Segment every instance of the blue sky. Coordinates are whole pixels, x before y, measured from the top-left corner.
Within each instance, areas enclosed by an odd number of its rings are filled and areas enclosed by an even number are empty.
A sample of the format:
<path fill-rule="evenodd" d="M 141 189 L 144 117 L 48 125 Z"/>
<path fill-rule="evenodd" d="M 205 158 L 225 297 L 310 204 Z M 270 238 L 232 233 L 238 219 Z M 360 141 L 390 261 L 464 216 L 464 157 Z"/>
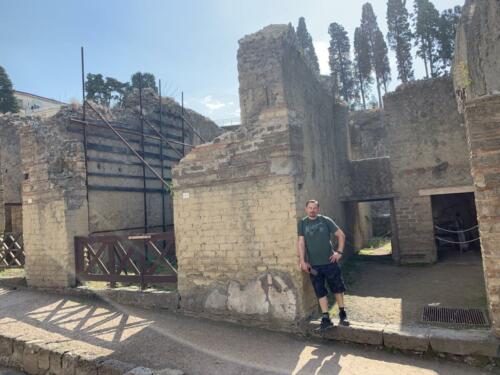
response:
<path fill-rule="evenodd" d="M 238 81 L 236 57 L 239 39 L 269 24 L 290 23 L 296 25 L 299 17 L 304 15 L 309 32 L 313 38 L 323 74 L 328 73 L 327 50 L 329 39 L 327 31 L 330 23 L 338 22 L 348 30 L 352 42 L 353 31 L 359 24 L 362 4 L 367 0 L 247 0 L 187 0 L 181 1 L 153 0 L 0 0 L 0 63 L 7 71 L 16 89 L 65 101 L 81 97 L 80 59 L 80 45 L 85 47 L 87 72 L 98 73 L 125 81 L 136 71 L 151 72 L 162 80 L 163 92 L 179 100 L 183 90 L 186 105 L 216 120 L 239 117 Z M 386 0 L 372 0 L 381 30 L 386 33 Z M 433 0 L 439 11 L 462 4 L 463 0 Z M 420 61 L 416 67 L 417 78 L 424 74 Z M 397 84 L 395 66 L 393 66 L 393 88 Z M 413 6 L 413 0 L 408 0 L 408 7 Z"/>

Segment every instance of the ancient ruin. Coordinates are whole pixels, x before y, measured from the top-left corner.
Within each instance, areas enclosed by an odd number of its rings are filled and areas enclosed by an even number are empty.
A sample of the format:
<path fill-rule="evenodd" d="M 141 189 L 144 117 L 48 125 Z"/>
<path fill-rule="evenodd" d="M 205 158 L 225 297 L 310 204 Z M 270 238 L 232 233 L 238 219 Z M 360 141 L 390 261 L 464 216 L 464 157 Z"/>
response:
<path fill-rule="evenodd" d="M 276 323 L 283 329 L 296 329 L 317 306 L 307 276 L 297 268 L 296 225 L 308 198 L 319 199 L 322 210 L 332 216 L 348 235 L 349 252 L 355 252 L 371 231 L 369 202 L 382 202 L 388 214 L 384 229 L 390 226 L 393 262 L 398 265 L 436 263 L 440 247 L 455 240 L 442 231 L 457 225 L 470 229 L 463 243 L 479 252 L 478 221 L 490 316 L 494 332 L 500 337 L 500 272 L 497 245 L 500 240 L 500 192 L 498 187 L 500 82 L 498 34 L 499 2 L 479 2 L 476 7 L 468 0 L 460 24 L 453 76 L 412 82 L 384 96 L 385 109 L 350 112 L 346 105 L 335 101 L 327 78 L 314 75 L 298 48 L 295 31 L 288 25 L 271 25 L 240 40 L 238 54 L 239 88 L 242 125 L 236 130 L 224 133 L 211 121 L 191 111 L 184 117 L 178 104 L 166 98 L 161 100 L 151 91 L 133 94 L 123 108 L 107 110 L 88 103 L 85 118 L 81 106 L 66 106 L 56 115 L 45 119 L 8 115 L 0 117 L 0 232 L 23 232 L 27 281 L 29 286 L 56 287 L 75 286 L 80 259 L 75 256 L 75 238 L 88 238 L 83 248 L 92 255 L 84 260 L 92 266 L 122 270 L 131 259 L 131 249 L 124 247 L 105 259 L 106 245 L 92 247 L 97 235 L 124 235 L 143 239 L 174 226 L 180 305 L 187 312 L 266 325 Z M 139 152 L 134 152 L 110 127 L 116 127 Z M 181 123 L 188 119 L 193 126 L 182 136 Z"/>

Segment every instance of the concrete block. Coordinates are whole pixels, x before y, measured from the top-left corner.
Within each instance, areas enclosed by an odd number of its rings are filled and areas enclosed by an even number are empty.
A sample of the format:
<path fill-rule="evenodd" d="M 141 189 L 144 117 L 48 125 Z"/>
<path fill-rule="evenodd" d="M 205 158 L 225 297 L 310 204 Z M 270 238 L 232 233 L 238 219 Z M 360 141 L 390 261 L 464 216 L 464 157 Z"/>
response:
<path fill-rule="evenodd" d="M 38 375 L 38 357 L 39 347 L 34 344 L 27 343 L 24 347 L 22 364 L 23 362 L 23 368 L 25 372 L 31 375 Z"/>
<path fill-rule="evenodd" d="M 130 371 L 136 367 L 132 364 L 116 360 L 111 359 L 107 359 L 99 363 L 97 367 L 97 375 L 122 375 Z"/>
<path fill-rule="evenodd" d="M 125 375 L 153 375 L 153 370 L 149 368 L 143 367 L 137 367 L 127 372 Z"/>
<path fill-rule="evenodd" d="M 39 373 L 44 373 L 48 370 L 50 369 L 50 350 L 46 348 L 40 347 L 39 351 L 38 352 L 38 363 Z"/>
<path fill-rule="evenodd" d="M 310 325 L 310 329 L 314 337 L 321 337 L 326 339 L 351 342 L 355 343 L 375 345 L 383 345 L 383 335 L 384 325 L 370 324 L 364 324 L 352 322 L 350 326 L 346 327 L 342 326 L 336 326 L 323 332 L 315 331 L 319 326 L 319 322 L 312 322 Z"/>
<path fill-rule="evenodd" d="M 62 359 L 64 352 L 55 350 L 51 350 L 50 352 L 49 359 L 49 374 L 54 375 L 62 375 Z"/>
<path fill-rule="evenodd" d="M 167 368 L 165 369 L 164 369 L 154 372 L 154 375 L 182 375 L 186 374 L 181 370 L 177 369 L 171 369 Z"/>
<path fill-rule="evenodd" d="M 22 367 L 23 363 L 24 346 L 24 341 L 20 341 L 16 340 L 13 343 L 13 351 L 11 359 L 11 365 L 14 367 L 18 367 L 18 368 Z"/>
<path fill-rule="evenodd" d="M 426 352 L 429 347 L 429 328 L 417 328 L 393 326 L 385 326 L 383 333 L 383 338 L 384 346 L 391 348 L 403 350 L 409 350 L 422 352 Z"/>
<path fill-rule="evenodd" d="M 0 356 L 11 356 L 13 352 L 13 341 L 10 337 L 0 336 Z"/>
<path fill-rule="evenodd" d="M 459 355 L 478 355 L 497 358 L 500 358 L 500 339 L 493 336 L 491 332 L 484 330 L 468 330 L 458 331 L 456 330 L 435 328 L 430 330 L 429 337 L 431 347 L 434 351 Z"/>
<path fill-rule="evenodd" d="M 97 362 L 95 359 L 85 358 L 81 357 L 78 357 L 75 369 L 75 375 L 97 375 Z"/>
<path fill-rule="evenodd" d="M 76 373 L 76 369 L 77 363 L 79 359 L 79 356 L 75 354 L 70 352 L 66 352 L 62 357 L 62 375 L 75 375 Z"/>

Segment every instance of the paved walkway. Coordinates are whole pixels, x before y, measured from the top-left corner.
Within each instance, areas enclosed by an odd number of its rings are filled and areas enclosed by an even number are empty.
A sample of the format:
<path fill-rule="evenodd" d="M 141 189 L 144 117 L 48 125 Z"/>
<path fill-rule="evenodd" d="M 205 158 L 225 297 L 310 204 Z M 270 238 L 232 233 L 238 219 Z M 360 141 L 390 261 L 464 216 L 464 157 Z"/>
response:
<path fill-rule="evenodd" d="M 12 290 L 0 289 L 0 333 L 64 345 L 64 349 L 119 360 L 157 369 L 168 368 L 182 369 L 187 374 L 358 374 L 383 375 L 398 374 L 443 374 L 464 375 L 485 374 L 489 372 L 462 364 L 443 361 L 433 358 L 422 358 L 391 353 L 373 348 L 332 342 L 331 344 L 313 340 L 302 339 L 296 336 L 189 317 L 157 310 L 147 310 L 114 304 L 109 305 L 100 301 L 63 296 L 24 289 Z"/>

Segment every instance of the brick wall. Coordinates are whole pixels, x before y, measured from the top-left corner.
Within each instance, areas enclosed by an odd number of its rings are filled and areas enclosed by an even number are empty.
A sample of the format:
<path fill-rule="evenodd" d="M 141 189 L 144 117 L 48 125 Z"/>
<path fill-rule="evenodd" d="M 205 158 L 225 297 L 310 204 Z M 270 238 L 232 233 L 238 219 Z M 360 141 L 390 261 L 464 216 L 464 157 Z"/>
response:
<path fill-rule="evenodd" d="M 468 102 L 465 111 L 468 128 L 469 143 L 471 150 L 472 173 L 475 183 L 475 195 L 480 232 L 485 280 L 491 316 L 496 334 L 500 337 L 500 252 L 499 248 L 500 238 L 500 112 L 500 95 L 484 97 Z"/>
<path fill-rule="evenodd" d="M 10 222 L 15 222 L 14 228 L 19 229 L 15 217 L 5 218 L 12 211 L 16 217 L 17 210 L 6 210 L 5 204 L 21 204 L 21 184 L 23 176 L 20 166 L 21 165 L 19 132 L 24 120 L 18 115 L 6 114 L 8 115 L 0 115 L 0 233 L 5 229 L 6 220 Z"/>
<path fill-rule="evenodd" d="M 83 144 L 77 137 L 73 137 L 66 130 L 66 120 L 61 114 L 49 120 L 36 120 L 25 124 L 21 132 L 21 146 L 22 168 L 27 178 L 22 184 L 23 194 L 23 223 L 26 260 L 25 268 L 28 285 L 46 287 L 67 287 L 75 284 L 74 269 L 74 236 L 88 234 L 88 218 L 85 183 L 85 168 Z"/>
<path fill-rule="evenodd" d="M 297 47 L 294 30 L 284 25 L 274 25 L 241 39 L 238 55 L 242 125 L 237 131 L 220 136 L 211 143 L 200 146 L 187 155 L 174 170 L 174 210 L 177 251 L 179 262 L 179 287 L 182 307 L 196 312 L 267 324 L 272 322 L 289 327 L 307 316 L 317 305 L 307 277 L 299 270 L 296 247 L 297 233 L 297 220 L 304 215 L 305 201 L 310 198 L 320 199 L 322 212 L 333 217 L 343 226 L 343 210 L 339 197 L 342 187 L 341 181 L 336 181 L 336 165 L 334 127 L 332 99 L 306 64 Z"/>

